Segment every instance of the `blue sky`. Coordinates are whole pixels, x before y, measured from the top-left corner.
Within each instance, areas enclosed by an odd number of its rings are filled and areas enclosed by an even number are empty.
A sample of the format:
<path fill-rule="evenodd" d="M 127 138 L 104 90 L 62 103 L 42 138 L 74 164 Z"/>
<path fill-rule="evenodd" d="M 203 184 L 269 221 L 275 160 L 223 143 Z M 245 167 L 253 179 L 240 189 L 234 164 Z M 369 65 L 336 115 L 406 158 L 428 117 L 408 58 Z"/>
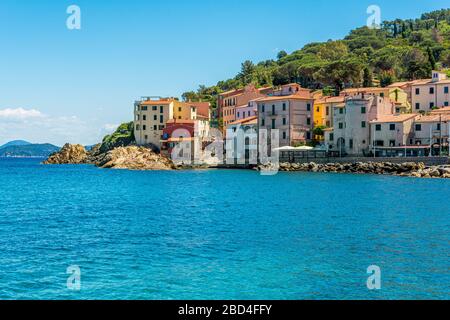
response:
<path fill-rule="evenodd" d="M 422 13 L 450 6 L 448 1 L 400 0 L 352 0 L 344 1 L 322 0 L 309 1 L 293 0 L 178 0 L 167 1 L 81 0 L 1 0 L 0 6 L 0 144 L 13 139 L 25 139 L 35 142 L 49 142 L 61 145 L 65 142 L 91 144 L 98 142 L 101 137 L 119 123 L 132 120 L 133 101 L 143 95 L 180 96 L 182 92 L 195 89 L 201 84 L 210 85 L 233 76 L 238 72 L 242 61 L 249 59 L 256 62 L 275 57 L 279 50 L 293 51 L 310 42 L 342 38 L 350 30 L 365 24 L 367 19 L 366 8 L 373 4 L 380 5 L 383 20 L 398 18 L 417 18 Z M 81 8 L 81 30 L 66 29 L 67 7 L 74 4 Z"/>

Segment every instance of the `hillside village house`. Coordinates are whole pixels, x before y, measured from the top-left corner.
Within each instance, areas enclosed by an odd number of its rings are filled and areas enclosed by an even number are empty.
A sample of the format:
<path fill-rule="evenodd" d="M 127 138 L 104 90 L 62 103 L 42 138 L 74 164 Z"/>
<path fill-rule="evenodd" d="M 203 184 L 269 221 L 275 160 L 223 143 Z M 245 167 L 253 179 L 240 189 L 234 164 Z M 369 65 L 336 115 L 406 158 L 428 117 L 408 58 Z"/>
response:
<path fill-rule="evenodd" d="M 334 108 L 340 106 L 344 106 L 345 101 L 345 97 L 341 96 L 337 97 L 322 97 L 315 100 L 314 107 L 314 127 L 320 126 L 333 127 L 333 112 Z"/>
<path fill-rule="evenodd" d="M 398 147 L 412 144 L 414 120 L 418 117 L 416 114 L 395 114 L 393 115 L 383 115 L 370 122 L 371 142 L 370 144 L 377 147 Z"/>
<path fill-rule="evenodd" d="M 383 88 L 373 87 L 368 88 L 352 88 L 344 90 L 339 94 L 342 96 L 353 96 L 361 94 L 372 94 L 384 98 L 390 98 L 395 105 L 394 113 L 411 113 L 411 105 L 408 99 L 408 95 L 405 91 L 398 87 L 387 87 Z"/>
<path fill-rule="evenodd" d="M 429 145 L 435 148 L 439 148 L 442 146 L 448 146 L 450 126 L 450 114 L 434 114 L 426 115 L 418 117 L 415 121 L 414 128 L 414 138 L 413 144 L 418 145 Z"/>
<path fill-rule="evenodd" d="M 449 106 L 450 98 L 450 81 L 445 74 L 434 71 L 432 73 L 432 79 L 416 80 L 411 83 L 411 96 L 413 112 L 425 111 L 429 111 L 435 108 L 440 108 Z"/>
<path fill-rule="evenodd" d="M 299 143 L 306 143 L 312 139 L 314 98 L 306 98 L 300 95 L 293 94 L 286 96 L 274 96 L 265 98 L 257 101 L 258 109 L 258 129 L 265 129 L 269 132 L 273 129 L 278 129 L 280 136 L 279 146 L 293 146 Z"/>
<path fill-rule="evenodd" d="M 237 120 L 236 113 L 236 109 L 239 107 L 248 106 L 249 102 L 255 99 L 265 97 L 267 94 L 272 93 L 272 88 L 268 87 L 264 88 L 256 88 L 254 84 L 249 84 L 245 88 L 237 90 L 232 90 L 227 92 L 221 93 L 218 97 L 218 104 L 219 114 L 223 120 L 223 128 L 225 131 L 228 124 Z"/>
<path fill-rule="evenodd" d="M 255 117 L 257 113 L 257 101 L 264 98 L 264 97 L 260 98 L 259 98 L 249 101 L 247 105 L 244 105 L 236 108 L 235 115 L 236 113 L 236 121 L 241 120 L 248 118 Z"/>
<path fill-rule="evenodd" d="M 256 159 L 257 155 L 257 146 L 258 140 L 257 136 L 258 130 L 258 116 L 254 116 L 248 118 L 237 120 L 231 123 L 227 126 L 227 132 L 233 132 L 233 154 L 235 158 L 239 158 L 243 157 L 247 164 L 250 158 L 250 154 L 253 150 L 253 158 Z M 237 155 L 237 145 L 240 141 L 238 137 L 239 133 L 242 136 L 245 154 L 241 155 Z M 227 138 L 232 138 L 227 135 Z"/>
<path fill-rule="evenodd" d="M 163 140 L 163 132 L 169 120 L 195 120 L 200 123 L 200 127 L 209 125 L 209 110 L 205 110 L 205 105 L 196 105 L 196 103 L 191 103 L 181 102 L 174 98 L 149 97 L 145 97 L 141 100 L 135 102 L 134 113 L 134 134 L 138 145 L 152 145 L 161 149 L 161 140 Z M 202 109 L 202 114 L 197 114 L 197 108 Z"/>
<path fill-rule="evenodd" d="M 358 94 L 360 95 L 349 96 L 345 98 L 345 105 L 336 106 L 333 111 L 334 123 L 334 127 L 325 131 L 325 143 L 329 151 L 336 151 L 341 154 L 358 155 L 368 154 L 370 149 L 370 122 L 380 117 L 393 114 L 394 103 L 388 98 L 373 94 Z"/>

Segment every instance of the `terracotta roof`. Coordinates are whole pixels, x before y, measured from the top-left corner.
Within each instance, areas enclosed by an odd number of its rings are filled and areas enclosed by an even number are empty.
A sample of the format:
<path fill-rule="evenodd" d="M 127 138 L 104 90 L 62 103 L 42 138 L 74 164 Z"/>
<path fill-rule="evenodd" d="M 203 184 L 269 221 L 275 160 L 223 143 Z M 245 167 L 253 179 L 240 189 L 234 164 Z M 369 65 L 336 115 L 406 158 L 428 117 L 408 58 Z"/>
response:
<path fill-rule="evenodd" d="M 243 119 L 242 119 L 229 123 L 229 125 L 244 124 L 257 124 L 257 117 L 255 116 L 247 118 Z"/>
<path fill-rule="evenodd" d="M 345 97 L 341 96 L 337 96 L 339 97 L 327 97 L 326 100 L 327 103 L 341 103 L 345 102 Z"/>
<path fill-rule="evenodd" d="M 197 114 L 202 116 L 205 117 L 209 118 L 210 114 L 210 103 L 208 102 L 189 102 L 187 103 L 197 108 Z"/>
<path fill-rule="evenodd" d="M 450 115 L 427 115 L 423 116 L 419 117 L 421 118 L 416 119 L 416 122 L 422 123 L 427 122 L 446 122 L 450 121 Z"/>
<path fill-rule="evenodd" d="M 422 79 L 424 80 L 419 80 L 415 81 L 412 85 L 427 85 L 444 84 L 450 84 L 450 79 L 446 79 L 434 82 L 433 83 L 432 79 Z"/>
<path fill-rule="evenodd" d="M 315 99 L 311 98 L 306 98 L 299 95 L 293 94 L 294 95 L 280 96 L 272 96 L 264 98 L 258 101 L 259 102 L 282 101 L 285 100 L 297 100 L 308 101 L 312 101 Z"/>
<path fill-rule="evenodd" d="M 419 116 L 416 114 L 399 114 L 397 115 L 385 115 L 381 116 L 374 120 L 369 123 L 398 123 L 403 122 L 414 119 L 415 118 Z"/>
<path fill-rule="evenodd" d="M 392 83 L 391 85 L 387 86 L 387 88 L 399 88 L 421 82 L 427 80 L 425 79 L 420 79 L 416 80 L 406 81 Z"/>
<path fill-rule="evenodd" d="M 443 107 L 445 108 L 436 109 L 431 111 L 431 114 L 435 114 L 450 113 L 450 107 Z"/>
<path fill-rule="evenodd" d="M 167 105 L 172 103 L 176 101 L 175 100 L 165 99 L 163 100 L 148 100 L 142 101 L 141 100 L 140 105 Z"/>

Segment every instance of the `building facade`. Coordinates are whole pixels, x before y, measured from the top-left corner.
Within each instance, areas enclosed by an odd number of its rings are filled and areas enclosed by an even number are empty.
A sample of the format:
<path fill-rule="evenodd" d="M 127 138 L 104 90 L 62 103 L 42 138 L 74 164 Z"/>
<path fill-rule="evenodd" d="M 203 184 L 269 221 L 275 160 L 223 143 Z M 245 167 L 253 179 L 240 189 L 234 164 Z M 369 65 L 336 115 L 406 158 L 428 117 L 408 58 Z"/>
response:
<path fill-rule="evenodd" d="M 432 75 L 432 79 L 427 79 L 414 81 L 411 85 L 411 96 L 413 112 L 421 112 L 419 111 L 427 112 L 436 108 L 440 108 L 450 106 L 450 81 L 445 74 L 433 71 Z"/>
<path fill-rule="evenodd" d="M 209 119 L 202 115 L 197 114 L 197 106 L 193 103 L 181 102 L 174 98 L 149 97 L 145 97 L 138 101 L 135 102 L 134 111 L 134 132 L 136 141 L 138 145 L 151 145 L 159 149 L 161 148 L 161 140 L 163 140 L 163 133 L 167 123 L 171 120 L 198 120 L 202 123 L 205 122 L 209 122 Z"/>
<path fill-rule="evenodd" d="M 306 98 L 296 95 L 290 95 L 288 96 L 278 96 L 268 97 L 257 101 L 258 109 L 258 129 L 266 129 L 268 133 L 273 129 L 278 129 L 280 137 L 279 147 L 292 146 L 299 144 L 303 144 L 312 140 L 313 118 L 314 99 L 310 98 Z"/>
<path fill-rule="evenodd" d="M 334 123 L 333 128 L 325 131 L 325 144 L 329 151 L 336 151 L 343 155 L 345 154 L 352 155 L 367 155 L 370 151 L 370 143 L 371 139 L 370 126 L 370 122 L 382 116 L 394 114 L 394 103 L 388 98 L 373 94 L 361 94 L 345 97 L 345 105 L 339 105 L 335 107 L 333 111 Z"/>

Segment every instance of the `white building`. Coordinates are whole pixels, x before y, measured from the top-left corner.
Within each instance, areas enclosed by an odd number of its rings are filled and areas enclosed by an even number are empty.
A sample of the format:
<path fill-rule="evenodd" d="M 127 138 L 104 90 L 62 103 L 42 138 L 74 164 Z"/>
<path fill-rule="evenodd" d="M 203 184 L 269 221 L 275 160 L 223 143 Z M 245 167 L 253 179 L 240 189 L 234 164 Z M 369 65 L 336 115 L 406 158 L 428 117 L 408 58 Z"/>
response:
<path fill-rule="evenodd" d="M 333 114 L 333 128 L 325 130 L 325 144 L 329 151 L 336 151 L 341 154 L 356 155 L 362 155 L 370 153 L 370 139 L 371 135 L 370 128 L 370 122 L 382 116 L 393 115 L 395 107 L 393 102 L 388 98 L 372 94 L 360 94 L 346 97 L 345 102 L 345 106 L 338 105 L 334 107 Z"/>
<path fill-rule="evenodd" d="M 413 112 L 425 111 L 429 111 L 435 108 L 440 108 L 449 106 L 450 100 L 450 81 L 445 74 L 433 71 L 432 75 L 432 79 L 418 80 L 411 83 L 411 96 Z"/>

